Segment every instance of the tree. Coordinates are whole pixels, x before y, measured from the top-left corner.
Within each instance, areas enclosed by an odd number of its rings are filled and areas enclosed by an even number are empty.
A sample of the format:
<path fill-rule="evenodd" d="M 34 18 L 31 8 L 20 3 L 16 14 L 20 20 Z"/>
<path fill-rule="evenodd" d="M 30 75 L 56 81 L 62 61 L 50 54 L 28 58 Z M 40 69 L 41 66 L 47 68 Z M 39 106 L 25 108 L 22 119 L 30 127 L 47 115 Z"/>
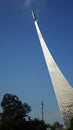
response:
<path fill-rule="evenodd" d="M 54 122 L 54 124 L 52 126 L 52 130 L 61 129 L 63 128 L 63 125 L 58 122 Z"/>
<path fill-rule="evenodd" d="M 2 110 L 3 108 L 3 113 L 1 115 L 1 123 L 2 125 L 5 129 L 8 128 L 6 129 L 13 128 L 17 125 L 15 124 L 18 124 L 19 121 L 20 123 L 23 119 L 23 122 L 26 121 L 26 117 L 28 117 L 28 115 L 31 110 L 30 106 L 26 103 L 22 103 L 16 95 L 10 94 L 5 94 L 3 97 L 1 104 Z"/>
<path fill-rule="evenodd" d="M 73 117 L 70 121 L 70 126 L 68 130 L 73 130 Z"/>
<path fill-rule="evenodd" d="M 28 130 L 46 130 L 46 128 L 48 128 L 47 124 L 43 121 L 36 118 L 33 120 L 28 121 L 28 123 L 27 123 L 29 127 Z"/>

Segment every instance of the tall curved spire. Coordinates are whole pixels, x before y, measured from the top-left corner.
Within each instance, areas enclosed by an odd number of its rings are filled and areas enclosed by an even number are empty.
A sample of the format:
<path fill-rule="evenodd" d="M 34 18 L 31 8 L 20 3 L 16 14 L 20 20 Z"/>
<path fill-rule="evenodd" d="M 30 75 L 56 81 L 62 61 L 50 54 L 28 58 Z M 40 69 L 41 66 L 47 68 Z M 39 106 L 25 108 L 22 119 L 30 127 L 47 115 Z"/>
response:
<path fill-rule="evenodd" d="M 64 120 L 65 125 L 68 127 L 69 127 L 70 121 L 70 120 L 73 116 L 73 89 L 63 74 L 53 58 L 48 48 L 47 47 L 42 35 L 40 30 L 36 19 L 35 18 L 35 15 L 33 11 L 33 17 L 35 20 L 34 19 L 34 23 L 36 28 L 37 33 L 40 43 L 44 56 L 46 63 L 50 76 L 52 83 L 55 93 L 56 97 L 59 107 L 61 114 Z"/>

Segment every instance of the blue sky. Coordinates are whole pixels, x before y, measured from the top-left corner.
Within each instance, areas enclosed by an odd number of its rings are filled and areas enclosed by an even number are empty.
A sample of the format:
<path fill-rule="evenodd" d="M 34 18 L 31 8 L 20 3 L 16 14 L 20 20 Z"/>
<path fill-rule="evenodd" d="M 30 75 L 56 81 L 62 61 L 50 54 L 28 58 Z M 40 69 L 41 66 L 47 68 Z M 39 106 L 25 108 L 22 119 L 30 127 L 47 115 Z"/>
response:
<path fill-rule="evenodd" d="M 44 118 L 46 122 L 52 123 L 57 120 L 61 122 L 62 122 L 60 115 L 53 88 L 50 79 L 47 69 L 46 65 L 36 32 L 31 13 L 32 8 L 34 9 L 38 22 L 40 28 L 43 36 L 46 42 L 48 47 L 52 54 L 56 62 L 62 71 L 63 73 L 71 84 L 73 87 L 73 57 L 72 59 L 73 53 L 73 1 L 71 0 L 40 0 L 0 0 L 0 100 L 2 100 L 3 95 L 6 93 L 10 93 L 15 94 L 19 97 L 22 102 L 26 102 L 30 105 L 32 109 L 31 115 L 32 119 L 34 117 L 41 118 L 41 107 L 40 105 L 43 98 L 44 104 Z"/>

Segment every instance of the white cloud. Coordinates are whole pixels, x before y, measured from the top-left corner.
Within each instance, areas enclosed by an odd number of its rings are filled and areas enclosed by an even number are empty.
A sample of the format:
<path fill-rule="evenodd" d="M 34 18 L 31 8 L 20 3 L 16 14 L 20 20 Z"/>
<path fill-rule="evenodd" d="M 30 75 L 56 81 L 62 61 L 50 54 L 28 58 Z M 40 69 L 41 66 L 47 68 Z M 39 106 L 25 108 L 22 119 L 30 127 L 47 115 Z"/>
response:
<path fill-rule="evenodd" d="M 31 7 L 33 3 L 33 1 L 31 0 L 24 0 L 24 7 L 27 8 Z"/>
<path fill-rule="evenodd" d="M 16 0 L 14 1 L 19 8 L 24 9 L 28 9 L 32 7 L 35 3 L 35 0 Z"/>

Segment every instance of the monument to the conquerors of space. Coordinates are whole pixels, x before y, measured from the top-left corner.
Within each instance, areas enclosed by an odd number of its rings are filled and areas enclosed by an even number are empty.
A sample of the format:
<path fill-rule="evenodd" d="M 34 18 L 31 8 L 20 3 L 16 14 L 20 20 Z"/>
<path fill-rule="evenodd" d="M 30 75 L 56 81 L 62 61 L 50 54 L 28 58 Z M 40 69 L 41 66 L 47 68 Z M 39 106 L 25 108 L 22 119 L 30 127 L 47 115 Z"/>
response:
<path fill-rule="evenodd" d="M 70 120 L 73 116 L 73 89 L 67 80 L 64 76 L 63 74 L 57 65 L 50 52 L 46 45 L 46 44 L 43 38 L 41 33 L 37 22 L 36 17 L 33 11 L 32 10 L 32 14 L 34 21 L 34 22 L 38 36 L 41 46 L 45 59 L 47 66 L 50 76 L 52 82 L 56 97 L 59 107 L 61 114 L 64 120 L 65 125 L 68 127 L 69 127 Z"/>

